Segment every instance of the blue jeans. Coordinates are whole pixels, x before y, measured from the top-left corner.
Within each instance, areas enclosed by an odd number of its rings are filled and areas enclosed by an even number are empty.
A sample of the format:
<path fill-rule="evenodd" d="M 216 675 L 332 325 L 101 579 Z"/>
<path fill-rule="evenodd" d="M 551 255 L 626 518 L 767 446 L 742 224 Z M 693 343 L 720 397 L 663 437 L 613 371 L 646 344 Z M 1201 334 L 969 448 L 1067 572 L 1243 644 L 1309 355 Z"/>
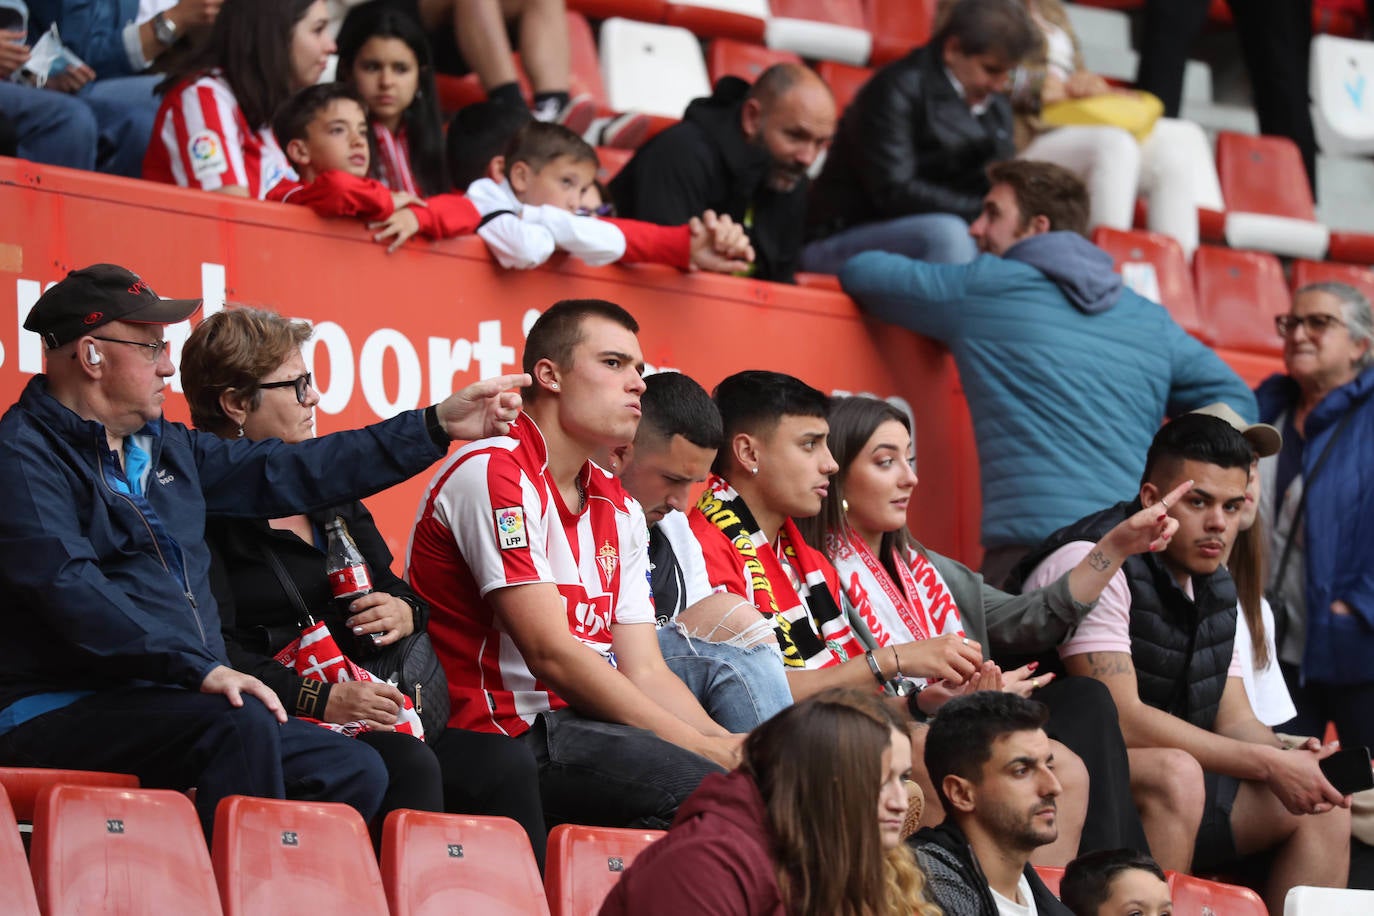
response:
<path fill-rule="evenodd" d="M 775 643 L 763 642 L 746 649 L 722 642 L 713 642 L 687 637 L 675 623 L 657 628 L 659 643 L 665 662 L 693 693 L 706 711 L 715 721 L 732 733 L 747 732 L 793 703 L 785 671 Z"/>
<path fill-rule="evenodd" d="M 875 250 L 899 254 L 930 263 L 962 264 L 973 260 L 977 255 L 977 249 L 969 234 L 969 225 L 957 215 L 941 213 L 927 213 L 907 216 L 855 226 L 806 245 L 801 255 L 801 269 L 808 272 L 837 274 L 849 258 L 861 252 Z"/>
<path fill-rule="evenodd" d="M 34 88 L 0 80 L 0 109 L 14 124 L 17 135 L 17 153 L 20 158 L 45 164 L 88 170 L 95 168 L 98 131 L 96 119 L 90 108 L 74 97 L 60 92 Z"/>
<path fill-rule="evenodd" d="M 0 764 L 11 766 L 90 769 L 134 774 L 146 788 L 197 789 L 196 807 L 208 838 L 212 833 L 217 802 L 229 795 L 339 802 L 353 806 L 368 821 L 378 812 L 388 785 L 388 772 L 377 752 L 366 744 L 294 718 L 281 725 L 255 697 L 245 696 L 243 707 L 233 708 L 225 697 L 170 687 L 109 688 L 32 719 L 0 736 Z"/>
<path fill-rule="evenodd" d="M 141 176 L 143 159 L 151 136 L 160 102 L 153 89 L 163 77 L 159 75 L 137 75 L 93 80 L 79 91 L 76 97 L 87 104 L 94 115 L 99 129 L 99 141 L 97 149 L 97 168 L 104 173 L 136 178 Z"/>
<path fill-rule="evenodd" d="M 584 718 L 568 708 L 541 714 L 523 739 L 537 762 L 545 816 L 550 827 L 562 823 L 668 830 L 679 807 L 707 775 L 724 771 L 712 761 L 661 739 L 648 730 Z"/>

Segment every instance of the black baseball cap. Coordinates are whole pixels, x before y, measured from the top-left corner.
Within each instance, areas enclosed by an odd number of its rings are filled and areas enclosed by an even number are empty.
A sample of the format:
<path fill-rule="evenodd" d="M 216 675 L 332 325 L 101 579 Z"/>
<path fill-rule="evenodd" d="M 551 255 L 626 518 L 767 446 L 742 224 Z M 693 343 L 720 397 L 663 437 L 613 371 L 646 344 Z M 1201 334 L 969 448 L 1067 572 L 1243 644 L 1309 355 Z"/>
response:
<path fill-rule="evenodd" d="M 25 320 L 23 327 L 40 335 L 49 349 L 55 349 L 110 322 L 119 321 L 153 324 L 171 324 L 187 319 L 202 306 L 201 299 L 160 299 L 144 280 L 125 268 L 111 264 L 96 264 L 70 273 L 40 297 Z"/>

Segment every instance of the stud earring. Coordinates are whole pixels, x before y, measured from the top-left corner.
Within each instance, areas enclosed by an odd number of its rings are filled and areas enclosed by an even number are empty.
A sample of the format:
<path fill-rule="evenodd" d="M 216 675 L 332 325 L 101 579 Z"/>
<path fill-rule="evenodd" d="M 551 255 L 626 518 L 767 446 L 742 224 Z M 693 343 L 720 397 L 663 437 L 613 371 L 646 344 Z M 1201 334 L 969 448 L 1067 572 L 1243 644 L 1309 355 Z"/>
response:
<path fill-rule="evenodd" d="M 841 499 L 841 507 L 843 512 L 847 513 L 850 507 L 847 499 Z"/>
<path fill-rule="evenodd" d="M 553 390 L 559 390 L 559 384 L 556 382 L 551 382 L 549 387 Z"/>
<path fill-rule="evenodd" d="M 756 466 L 750 468 L 751 475 L 755 476 L 758 474 L 759 468 Z"/>

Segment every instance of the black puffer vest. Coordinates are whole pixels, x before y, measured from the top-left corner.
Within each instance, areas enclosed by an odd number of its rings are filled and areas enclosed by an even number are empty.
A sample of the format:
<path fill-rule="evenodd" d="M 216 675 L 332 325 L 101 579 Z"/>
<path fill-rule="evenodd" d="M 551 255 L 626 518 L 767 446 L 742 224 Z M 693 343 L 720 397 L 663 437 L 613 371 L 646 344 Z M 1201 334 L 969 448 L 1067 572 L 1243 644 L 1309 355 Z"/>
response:
<path fill-rule="evenodd" d="M 1224 566 L 1209 577 L 1193 576 L 1194 597 L 1190 601 L 1156 553 L 1130 556 L 1123 566 L 1131 596 L 1130 632 L 1132 660 L 1136 671 L 1139 696 L 1146 703 L 1210 731 L 1216 715 L 1232 656 L 1237 617 L 1237 598 L 1234 585 Z M 1096 542 L 1119 523 L 1142 507 L 1138 500 L 1107 508 L 1055 532 L 1016 568 L 1007 589 L 1016 593 L 1035 567 L 1057 549 L 1072 541 Z"/>

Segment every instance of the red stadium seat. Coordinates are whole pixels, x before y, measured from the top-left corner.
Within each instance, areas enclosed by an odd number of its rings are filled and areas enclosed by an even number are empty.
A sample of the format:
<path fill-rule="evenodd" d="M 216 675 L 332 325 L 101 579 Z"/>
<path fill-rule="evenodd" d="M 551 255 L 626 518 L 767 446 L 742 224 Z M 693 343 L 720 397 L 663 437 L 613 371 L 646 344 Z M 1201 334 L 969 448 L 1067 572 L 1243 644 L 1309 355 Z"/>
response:
<path fill-rule="evenodd" d="M 835 99 L 838 112 L 842 114 L 874 72 L 873 68 L 845 64 L 833 61 L 820 61 L 816 67 L 817 73 L 829 87 Z"/>
<path fill-rule="evenodd" d="M 1063 867 L 1043 866 L 1036 866 L 1035 869 L 1039 877 L 1046 886 L 1056 897 L 1059 896 L 1059 888 L 1065 870 Z"/>
<path fill-rule="evenodd" d="M 1330 260 L 1358 264 L 1374 264 L 1374 234 L 1354 231 L 1331 231 L 1327 256 Z"/>
<path fill-rule="evenodd" d="M 1287 137 L 1256 136 L 1224 131 L 1218 134 L 1216 152 L 1217 168 L 1227 211 L 1265 214 L 1303 220 L 1315 220 L 1314 202 L 1298 147 Z"/>
<path fill-rule="evenodd" d="M 563 824 L 551 829 L 548 841 L 545 881 L 548 903 L 552 916 L 595 916 L 609 891 L 640 852 L 664 835 L 664 831 L 593 827 Z"/>
<path fill-rule="evenodd" d="M 1253 891 L 1247 888 L 1203 879 L 1170 871 L 1166 875 L 1170 887 L 1174 912 L 1181 914 L 1201 914 L 1210 912 L 1223 916 L 1267 916 L 1267 910 L 1261 898 Z"/>
<path fill-rule="evenodd" d="M 1150 298 L 1147 279 L 1141 279 L 1141 271 L 1147 278 L 1151 269 L 1154 283 L 1158 291 L 1158 298 L 1178 323 L 1190 333 L 1206 341 L 1208 337 L 1199 314 L 1193 281 L 1179 243 L 1171 237 L 1141 230 L 1124 231 L 1099 226 L 1093 231 L 1092 241 L 1113 257 L 1115 268 L 1132 288 Z"/>
<path fill-rule="evenodd" d="M 218 914 L 222 912 L 201 823 L 190 800 L 178 791 L 61 784 L 48 787 L 40 794 L 35 812 L 31 864 L 35 893 L 46 916 L 92 913 L 145 913 L 174 911 L 180 914 Z"/>
<path fill-rule="evenodd" d="M 28 863 L 15 815 L 4 789 L 0 786 L 0 885 L 8 889 L 6 893 L 11 902 L 5 910 L 18 916 L 38 916 L 39 910 Z"/>
<path fill-rule="evenodd" d="M 567 10 L 578 12 L 592 19 L 602 19 L 616 16 L 650 22 L 662 22 L 667 5 L 666 0 L 566 0 Z"/>
<path fill-rule="evenodd" d="M 1195 254 L 1193 268 L 1200 315 L 1208 337 L 1214 346 L 1276 355 L 1283 349 L 1274 327 L 1273 316 L 1289 312 L 1290 298 L 1280 263 L 1276 257 L 1266 253 L 1234 250 L 1202 245 Z"/>
<path fill-rule="evenodd" d="M 302 913 L 328 912 L 388 916 L 387 900 L 366 825 L 355 809 L 343 804 L 298 802 L 230 795 L 217 807 L 212 850 L 214 870 L 226 916 L 297 916 Z"/>
<path fill-rule="evenodd" d="M 610 147 L 596 147 L 600 167 L 596 177 L 604 185 L 613 180 L 634 155 L 634 151 L 625 149 Z"/>
<path fill-rule="evenodd" d="M 699 36 L 710 38 L 728 38 L 755 44 L 763 43 L 769 9 L 767 0 L 684 0 L 676 2 L 667 2 L 663 22 L 685 28 Z"/>
<path fill-rule="evenodd" d="M 777 63 L 801 63 L 801 56 L 789 51 L 770 49 L 757 44 L 748 44 L 730 39 L 718 38 L 711 42 L 707 55 L 707 69 L 713 86 L 722 76 L 736 76 L 752 84 L 763 71 Z"/>
<path fill-rule="evenodd" d="M 936 0 L 864 0 L 867 27 L 873 37 L 870 65 L 880 66 L 904 56 L 912 49 L 926 44 L 932 32 L 936 9 Z"/>
<path fill-rule="evenodd" d="M 391 916 L 416 916 L 445 913 L 471 913 L 486 916 L 550 916 L 538 869 L 526 832 L 514 821 L 506 818 L 452 815 L 399 809 L 389 814 L 384 825 L 381 869 Z"/>
<path fill-rule="evenodd" d="M 1317 262 L 1302 260 L 1295 260 L 1292 265 L 1291 288 L 1294 292 L 1303 286 L 1318 282 L 1338 282 L 1350 285 L 1361 291 L 1368 298 L 1374 301 L 1374 270 L 1356 265 L 1330 262 Z"/>
<path fill-rule="evenodd" d="M 8 795 L 11 807 L 17 820 L 21 822 L 32 822 L 38 797 L 41 791 L 49 786 L 59 784 L 78 784 L 109 787 L 138 788 L 140 784 L 136 776 L 108 772 L 42 768 L 0 767 L 0 784 Z"/>

